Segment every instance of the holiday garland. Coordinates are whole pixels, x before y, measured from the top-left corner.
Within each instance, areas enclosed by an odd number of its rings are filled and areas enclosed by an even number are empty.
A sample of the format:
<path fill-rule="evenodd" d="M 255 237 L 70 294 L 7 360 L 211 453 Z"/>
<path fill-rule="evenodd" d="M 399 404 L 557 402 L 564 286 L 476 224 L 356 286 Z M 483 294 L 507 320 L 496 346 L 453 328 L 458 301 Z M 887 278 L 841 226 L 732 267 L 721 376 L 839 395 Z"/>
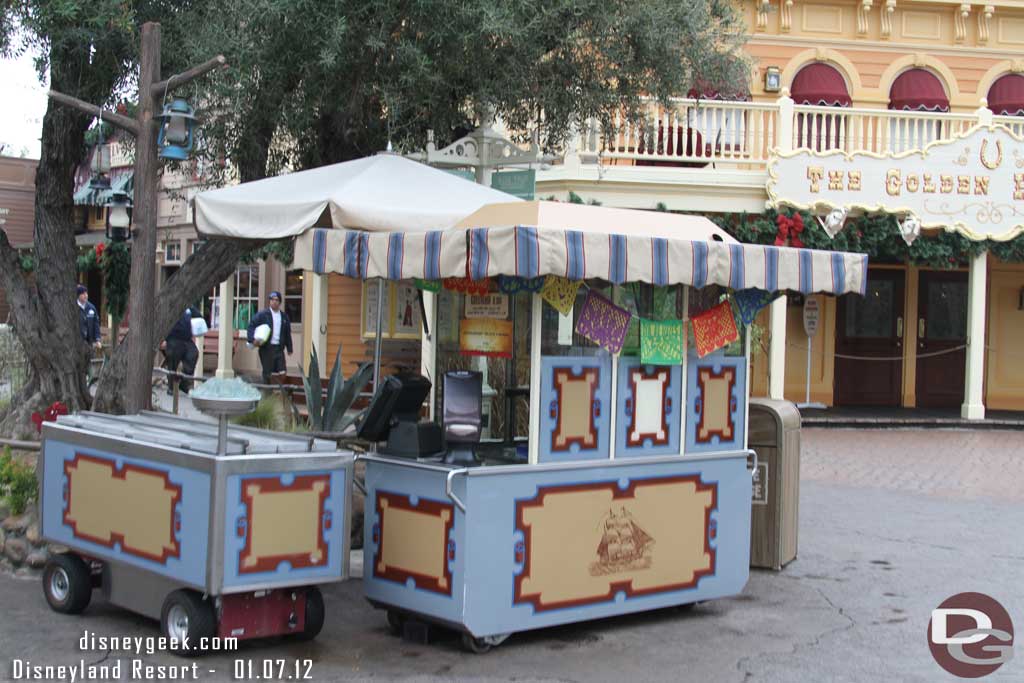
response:
<path fill-rule="evenodd" d="M 755 244 L 801 246 L 812 249 L 842 251 L 867 254 L 871 263 L 905 263 L 939 269 L 949 269 L 965 267 L 972 256 L 987 250 L 1003 262 L 1014 263 L 1024 262 L 1024 235 L 1005 242 L 985 241 L 973 241 L 957 233 L 940 231 L 917 240 L 909 247 L 901 238 L 893 216 L 866 216 L 853 219 L 832 239 L 818 225 L 813 215 L 805 212 L 777 211 L 769 209 L 763 214 L 755 215 L 743 213 L 708 215 L 710 219 L 741 242 Z M 798 221 L 805 228 L 799 231 L 794 229 Z"/>

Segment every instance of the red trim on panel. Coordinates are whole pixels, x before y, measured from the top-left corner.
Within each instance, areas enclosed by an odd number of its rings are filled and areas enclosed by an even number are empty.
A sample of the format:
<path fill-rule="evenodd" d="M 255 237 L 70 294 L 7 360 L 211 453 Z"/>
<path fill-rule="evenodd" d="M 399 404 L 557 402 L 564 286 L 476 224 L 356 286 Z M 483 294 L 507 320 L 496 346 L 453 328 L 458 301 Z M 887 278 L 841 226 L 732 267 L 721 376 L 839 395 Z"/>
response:
<path fill-rule="evenodd" d="M 165 564 L 167 559 L 180 557 L 180 543 L 175 537 L 175 508 L 182 497 L 182 486 L 170 483 L 169 472 L 127 463 L 118 471 L 113 459 L 103 458 L 77 453 L 73 459 L 65 461 L 63 470 L 67 481 L 67 499 L 62 519 L 63 523 L 71 528 L 73 537 L 111 548 L 118 542 L 123 553 Z M 72 507 L 72 481 L 69 470 L 80 461 L 89 461 L 110 468 L 112 478 L 125 480 L 128 472 L 133 471 L 149 476 L 159 476 L 164 482 L 165 490 L 174 492 L 168 513 L 169 523 L 169 537 L 172 544 L 171 548 L 164 546 L 162 555 L 155 555 L 128 545 L 123 535 L 111 529 L 107 539 L 92 536 L 78 530 L 76 522 L 68 517 Z"/>
<path fill-rule="evenodd" d="M 552 375 L 553 386 L 557 408 L 556 424 L 551 436 L 551 452 L 566 452 L 570 450 L 572 445 L 576 444 L 582 449 L 595 449 L 598 444 L 598 434 L 594 419 L 593 405 L 600 380 L 600 368 L 584 368 L 580 374 L 576 375 L 571 368 L 554 368 Z M 557 445 L 561 434 L 561 417 L 563 408 L 560 378 L 565 378 L 570 381 L 583 381 L 594 378 L 589 381 L 590 397 L 588 401 L 589 407 L 589 417 L 588 434 L 581 437 L 566 437 L 564 445 Z"/>
<path fill-rule="evenodd" d="M 516 528 L 523 533 L 525 558 L 523 571 L 514 578 L 514 591 L 513 604 L 530 604 L 536 612 L 540 612 L 570 607 L 578 607 L 614 601 L 616 593 L 625 592 L 626 599 L 696 587 L 703 576 L 714 575 L 716 566 L 716 550 L 710 546 L 711 530 L 711 512 L 717 508 L 717 483 L 704 484 L 699 474 L 651 479 L 631 480 L 629 486 L 623 491 L 615 481 L 555 486 L 538 487 L 537 495 L 533 499 L 516 501 Z M 640 487 L 682 483 L 693 482 L 697 492 L 711 491 L 712 495 L 711 504 L 705 509 L 704 524 L 704 552 L 710 554 L 710 568 L 694 571 L 691 581 L 669 584 L 634 590 L 631 579 L 611 583 L 605 593 L 584 598 L 548 603 L 543 603 L 540 594 L 523 594 L 522 582 L 531 575 L 532 563 L 531 526 L 525 523 L 524 513 L 527 508 L 543 507 L 546 495 L 578 491 L 610 490 L 614 499 L 635 498 L 635 491 Z"/>
<path fill-rule="evenodd" d="M 403 584 L 410 578 L 414 580 L 417 588 L 448 596 L 452 596 L 453 576 L 448 564 L 449 548 L 448 539 L 454 524 L 454 508 L 452 504 L 420 498 L 416 506 L 412 504 L 409 496 L 385 492 L 377 490 L 375 507 L 378 523 L 379 539 L 377 553 L 373 556 L 372 569 L 374 578 L 384 579 Z M 384 526 L 384 509 L 381 504 L 381 500 L 387 500 L 389 507 L 426 515 L 441 517 L 441 513 L 445 511 L 449 513 L 444 529 L 444 545 L 437 550 L 444 558 L 443 565 L 447 587 L 442 586 L 438 578 L 390 566 L 382 573 L 378 568 L 378 561 L 383 555 L 385 539 Z"/>
<path fill-rule="evenodd" d="M 330 495 L 330 475 L 315 475 L 297 476 L 290 485 L 282 484 L 279 477 L 260 477 L 242 478 L 241 483 L 241 499 L 246 507 L 245 517 L 247 528 L 245 544 L 239 553 L 238 559 L 239 575 L 275 570 L 281 562 L 288 561 L 293 569 L 326 566 L 328 561 L 328 549 L 324 538 L 323 521 L 326 510 L 325 501 Z M 318 496 L 317 533 L 317 548 L 320 552 L 320 560 L 312 560 L 309 552 L 260 557 L 253 566 L 245 566 L 244 561 L 252 552 L 252 541 L 254 533 L 253 518 L 253 507 L 254 499 L 248 494 L 247 487 L 254 484 L 259 486 L 261 495 L 268 494 L 305 491 L 312 491 L 316 482 L 324 482 L 324 487 Z"/>
<path fill-rule="evenodd" d="M 626 431 L 626 446 L 642 446 L 646 439 L 651 439 L 653 445 L 660 446 L 669 444 L 669 429 L 666 411 L 666 405 L 669 399 L 668 391 L 671 380 L 671 369 L 666 366 L 655 366 L 649 373 L 644 366 L 638 366 L 628 372 L 633 406 L 631 418 Z M 661 374 L 665 374 L 665 380 L 662 384 L 661 427 L 663 437 L 659 438 L 657 433 L 640 433 L 635 440 L 632 436 L 639 412 L 637 397 L 638 389 L 637 374 L 641 375 L 641 380 L 657 380 Z"/>
<path fill-rule="evenodd" d="M 696 370 L 697 383 L 700 388 L 700 396 L 701 406 L 700 417 L 694 435 L 695 443 L 710 443 L 713 437 L 717 436 L 721 439 L 733 440 L 735 433 L 735 424 L 732 418 L 732 411 L 731 407 L 732 395 L 736 385 L 736 370 L 732 367 L 723 367 L 721 371 L 716 373 L 711 367 L 704 367 L 698 366 Z M 707 403 L 706 399 L 705 382 L 704 372 L 708 373 L 707 379 L 728 379 L 728 385 L 727 396 L 730 404 L 726 409 L 727 425 L 724 429 L 708 431 L 706 437 L 701 438 L 701 434 L 706 429 L 705 420 Z M 732 436 L 725 436 L 727 431 Z"/>

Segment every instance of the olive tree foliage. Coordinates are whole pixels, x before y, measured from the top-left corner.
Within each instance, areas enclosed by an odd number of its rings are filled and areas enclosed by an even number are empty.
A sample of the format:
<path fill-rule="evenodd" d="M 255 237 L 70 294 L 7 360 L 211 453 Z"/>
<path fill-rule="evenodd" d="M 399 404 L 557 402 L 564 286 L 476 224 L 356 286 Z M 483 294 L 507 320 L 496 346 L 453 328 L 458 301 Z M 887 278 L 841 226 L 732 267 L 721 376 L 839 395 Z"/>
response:
<path fill-rule="evenodd" d="M 390 140 L 398 150 L 421 150 L 431 129 L 444 144 L 478 123 L 482 112 L 492 110 L 524 138 L 534 135 L 545 149 L 556 150 L 574 127 L 592 119 L 609 128 L 617 111 L 640 121 L 645 96 L 665 100 L 697 86 L 721 88 L 747 82 L 749 68 L 740 52 L 745 27 L 735 5 L 727 0 L 552 0 L 542 3 L 519 0 L 374 0 L 0 0 L 0 48 L 8 55 L 23 48 L 36 51 L 41 74 L 49 67 L 52 88 L 97 104 L 110 103 L 132 93 L 137 72 L 139 28 L 144 21 L 162 22 L 164 78 L 218 54 L 226 55 L 229 67 L 193 82 L 180 93 L 197 104 L 203 121 L 198 149 L 205 183 L 245 181 L 352 159 L 382 151 Z M 59 399 L 79 409 L 90 402 L 84 384 L 85 353 L 77 342 L 77 312 L 73 298 L 75 250 L 71 217 L 74 169 L 85 156 L 84 136 L 90 117 L 50 103 L 45 118 L 37 185 L 34 277 L 21 272 L 16 254 L 0 231 L 0 282 L 13 302 L 19 340 L 30 353 L 35 378 L 17 404 L 25 408 L 18 415 L 0 415 L 0 432 L 27 424 L 27 412 Z M 154 312 L 158 340 L 186 306 L 232 273 L 237 261 L 261 245 L 233 240 L 209 240 L 160 291 Z M 100 379 L 93 408 L 118 411 L 127 355 L 127 344 L 119 346 Z"/>
<path fill-rule="evenodd" d="M 204 126 L 205 153 L 212 159 L 267 156 L 264 172 L 309 168 L 378 153 L 391 141 L 397 150 L 412 151 L 424 148 L 428 128 L 444 143 L 478 123 L 481 112 L 493 108 L 510 129 L 537 138 L 547 150 L 557 149 L 575 125 L 590 118 L 609 128 L 617 111 L 639 121 L 644 97 L 663 99 L 686 94 L 693 86 L 732 87 L 748 81 L 749 67 L 741 52 L 745 26 L 733 3 L 719 0 L 556 0 L 543 3 L 521 0 L 422 0 L 410 3 L 404 0 L 225 0 L 196 7 L 182 42 L 196 59 L 216 44 L 229 58 L 229 68 L 199 86 L 207 120 Z M 264 146 L 269 132 L 274 144 Z"/>

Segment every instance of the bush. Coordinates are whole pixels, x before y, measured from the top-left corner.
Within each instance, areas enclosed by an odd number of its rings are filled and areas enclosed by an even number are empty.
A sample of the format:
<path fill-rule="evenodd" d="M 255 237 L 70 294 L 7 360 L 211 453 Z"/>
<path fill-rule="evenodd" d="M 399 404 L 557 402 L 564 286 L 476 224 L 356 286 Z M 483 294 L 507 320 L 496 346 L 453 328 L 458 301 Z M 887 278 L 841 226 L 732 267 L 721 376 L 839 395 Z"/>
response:
<path fill-rule="evenodd" d="M 13 515 L 23 515 L 29 504 L 37 498 L 37 480 L 33 467 L 14 459 L 10 447 L 5 446 L 3 452 L 0 456 L 0 497 L 10 508 Z"/>
<path fill-rule="evenodd" d="M 283 408 L 280 396 L 276 394 L 268 394 L 263 397 L 252 412 L 232 419 L 232 423 L 237 425 L 277 431 L 287 431 L 289 426 L 289 420 Z"/>

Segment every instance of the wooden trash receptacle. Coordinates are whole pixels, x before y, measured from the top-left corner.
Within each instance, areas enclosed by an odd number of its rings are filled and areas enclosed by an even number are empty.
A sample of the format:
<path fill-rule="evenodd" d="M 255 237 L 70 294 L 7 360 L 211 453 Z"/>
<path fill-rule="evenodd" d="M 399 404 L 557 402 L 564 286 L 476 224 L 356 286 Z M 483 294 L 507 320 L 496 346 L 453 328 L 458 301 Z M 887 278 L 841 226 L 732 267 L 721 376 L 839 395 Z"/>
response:
<path fill-rule="evenodd" d="M 779 570 L 797 557 L 800 463 L 800 413 L 794 404 L 788 401 L 764 399 L 751 399 L 749 406 L 749 447 L 757 453 L 758 463 L 753 482 L 750 566 Z"/>

